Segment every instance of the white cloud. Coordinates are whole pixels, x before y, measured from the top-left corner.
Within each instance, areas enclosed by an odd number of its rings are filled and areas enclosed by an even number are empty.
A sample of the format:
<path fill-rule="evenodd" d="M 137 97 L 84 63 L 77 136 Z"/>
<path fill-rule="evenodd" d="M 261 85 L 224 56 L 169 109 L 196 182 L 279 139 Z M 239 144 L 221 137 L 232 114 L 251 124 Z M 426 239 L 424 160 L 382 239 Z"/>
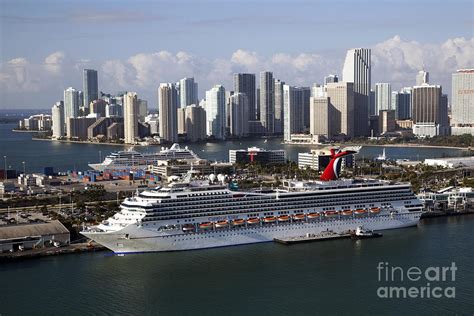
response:
<path fill-rule="evenodd" d="M 81 69 L 85 67 L 95 67 L 100 70 L 99 75 L 100 90 L 112 93 L 122 90 L 136 91 L 152 104 L 156 103 L 156 90 L 160 82 L 174 82 L 183 77 L 194 76 L 199 83 L 200 95 L 215 84 L 222 84 L 228 89 L 232 89 L 232 73 L 237 72 L 252 72 L 257 73 L 264 70 L 273 71 L 274 77 L 282 80 L 289 84 L 310 86 L 315 82 L 321 82 L 324 76 L 330 73 L 341 74 L 344 52 L 333 54 L 302 53 L 298 54 L 276 53 L 270 56 L 261 56 L 256 52 L 240 49 L 229 55 L 211 60 L 202 56 L 197 56 L 185 51 L 174 53 L 164 50 L 152 53 L 140 53 L 121 60 L 116 59 L 93 63 L 89 60 L 72 59 L 62 52 L 55 52 L 46 57 L 40 65 L 21 57 L 12 59 L 0 64 L 0 91 L 3 98 L 1 106 L 15 104 L 14 96 L 21 92 L 26 101 L 33 105 L 37 104 L 34 100 L 42 100 L 39 106 L 47 107 L 62 95 L 62 88 L 72 85 L 80 89 L 82 76 Z M 474 39 L 453 38 L 437 44 L 405 40 L 398 36 L 394 37 L 372 46 L 373 84 L 377 82 L 391 82 L 395 89 L 405 86 L 413 85 L 416 73 L 423 68 L 430 72 L 431 82 L 442 84 L 444 92 L 450 94 L 451 73 L 459 68 L 473 67 Z"/>

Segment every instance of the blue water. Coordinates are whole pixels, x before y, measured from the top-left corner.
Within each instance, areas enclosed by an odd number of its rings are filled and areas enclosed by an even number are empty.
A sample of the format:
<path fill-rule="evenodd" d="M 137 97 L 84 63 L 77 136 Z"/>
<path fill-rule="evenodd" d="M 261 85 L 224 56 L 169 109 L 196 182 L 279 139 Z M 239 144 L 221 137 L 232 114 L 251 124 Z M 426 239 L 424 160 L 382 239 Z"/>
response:
<path fill-rule="evenodd" d="M 27 172 L 42 172 L 46 166 L 54 166 L 56 171 L 77 170 L 86 170 L 89 163 L 97 163 L 111 152 L 128 148 L 124 146 L 117 146 L 86 144 L 64 143 L 45 141 L 33 141 L 31 133 L 17 133 L 10 131 L 17 125 L 13 124 L 0 124 L 0 158 L 2 162 L 0 169 L 3 169 L 3 156 L 7 156 L 7 164 L 17 170 L 22 170 L 24 161 Z M 269 139 L 267 143 L 262 139 L 253 139 L 240 141 L 230 141 L 211 143 L 187 144 L 192 149 L 202 158 L 221 161 L 228 161 L 228 149 L 239 149 L 254 146 L 272 149 L 286 149 L 288 159 L 296 161 L 299 152 L 308 152 L 316 146 L 308 145 L 290 145 L 282 144 L 280 139 Z M 467 151 L 456 149 L 408 147 L 386 147 L 386 155 L 392 159 L 400 159 L 404 158 L 415 160 L 427 158 L 466 155 Z M 382 154 L 383 147 L 365 146 L 361 149 L 359 156 L 367 158 L 375 157 Z M 157 146 L 144 147 L 138 146 L 135 148 L 140 151 L 159 151 L 161 147 Z"/>

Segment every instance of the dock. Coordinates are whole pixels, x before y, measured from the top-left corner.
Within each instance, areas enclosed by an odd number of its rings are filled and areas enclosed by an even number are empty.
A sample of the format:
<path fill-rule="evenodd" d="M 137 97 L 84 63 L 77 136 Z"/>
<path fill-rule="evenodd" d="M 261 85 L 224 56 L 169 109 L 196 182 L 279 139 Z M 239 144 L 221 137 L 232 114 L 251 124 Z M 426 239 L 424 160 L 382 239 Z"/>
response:
<path fill-rule="evenodd" d="M 326 231 L 316 234 L 311 234 L 309 233 L 303 236 L 299 236 L 283 238 L 279 239 L 278 237 L 273 240 L 278 243 L 285 244 L 290 244 L 310 242 L 318 241 L 322 241 L 338 239 L 349 238 L 351 237 L 351 231 L 341 232 L 343 233 L 338 233 L 331 231 Z"/>

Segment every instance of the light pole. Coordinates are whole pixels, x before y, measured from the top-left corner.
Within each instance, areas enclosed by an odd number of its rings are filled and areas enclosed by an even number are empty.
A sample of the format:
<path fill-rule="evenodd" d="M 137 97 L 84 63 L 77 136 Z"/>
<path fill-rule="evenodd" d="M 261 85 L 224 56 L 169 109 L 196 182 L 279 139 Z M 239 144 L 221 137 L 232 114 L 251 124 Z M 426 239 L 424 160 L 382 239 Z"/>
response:
<path fill-rule="evenodd" d="M 25 161 L 22 161 L 23 167 L 23 173 L 26 177 L 26 172 Z"/>
<path fill-rule="evenodd" d="M 4 179 L 6 182 L 7 178 L 7 157 L 5 154 L 4 159 Z"/>
<path fill-rule="evenodd" d="M 99 150 L 99 163 L 102 161 L 101 156 L 101 150 Z"/>

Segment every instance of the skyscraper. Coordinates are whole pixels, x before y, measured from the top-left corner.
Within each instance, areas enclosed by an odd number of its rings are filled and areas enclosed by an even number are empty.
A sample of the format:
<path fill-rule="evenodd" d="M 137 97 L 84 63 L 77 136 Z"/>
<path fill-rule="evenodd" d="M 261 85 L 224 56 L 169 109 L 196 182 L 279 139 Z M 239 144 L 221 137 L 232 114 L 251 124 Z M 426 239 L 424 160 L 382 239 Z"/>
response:
<path fill-rule="evenodd" d="M 416 86 L 420 86 L 424 84 L 429 84 L 429 73 L 424 71 L 425 70 L 422 70 L 418 72 L 416 76 Z"/>
<path fill-rule="evenodd" d="M 462 69 L 452 74 L 452 118 L 453 134 L 460 135 L 466 133 L 474 135 L 474 69 Z"/>
<path fill-rule="evenodd" d="M 344 134 L 348 137 L 354 137 L 354 117 L 358 117 L 355 113 L 355 95 L 353 83 L 349 82 L 339 82 L 337 83 L 329 83 L 327 86 L 327 95 L 330 99 L 330 102 L 332 106 L 331 125 L 332 131 L 334 135 Z"/>
<path fill-rule="evenodd" d="M 233 95 L 229 97 L 230 105 L 229 109 L 230 115 L 230 132 L 232 136 L 242 137 L 248 135 L 249 131 L 248 108 L 249 108 L 247 95 L 243 93 L 238 93 Z"/>
<path fill-rule="evenodd" d="M 368 136 L 368 120 L 369 116 L 368 113 L 370 105 L 371 71 L 371 50 L 364 48 L 350 49 L 347 53 L 343 69 L 343 82 L 353 83 L 354 95 L 354 136 Z"/>
<path fill-rule="evenodd" d="M 265 129 L 266 134 L 273 134 L 274 132 L 275 106 L 274 108 L 274 81 L 272 72 L 267 72 L 263 71 L 265 72 L 260 72 L 260 120 L 264 129 Z"/>
<path fill-rule="evenodd" d="M 225 139 L 225 120 L 226 116 L 225 111 L 225 88 L 221 85 L 216 85 L 211 89 L 206 92 L 206 100 L 205 104 L 206 118 L 206 127 L 207 135 L 215 137 L 217 139 Z"/>
<path fill-rule="evenodd" d="M 447 96 L 442 94 L 442 87 L 439 85 L 432 85 L 425 84 L 413 87 L 412 94 L 412 117 L 414 125 L 413 128 L 414 134 L 422 136 L 429 136 L 444 135 L 448 133 Z"/>
<path fill-rule="evenodd" d="M 198 86 L 197 82 L 194 81 L 194 78 L 184 78 L 179 81 L 179 86 L 180 108 L 184 108 L 189 105 L 198 103 Z"/>
<path fill-rule="evenodd" d="M 332 138 L 332 125 L 331 127 L 332 119 L 332 106 L 328 97 L 311 97 L 310 102 L 310 134 L 314 136 L 317 135 L 324 136 L 328 138 Z"/>
<path fill-rule="evenodd" d="M 178 139 L 178 124 L 177 120 L 178 98 L 178 92 L 175 84 L 169 83 L 161 83 L 158 90 L 159 110 L 159 128 L 160 138 L 165 141 L 172 142 L 176 142 Z"/>
<path fill-rule="evenodd" d="M 127 144 L 135 144 L 136 140 L 138 136 L 138 98 L 136 92 L 128 92 L 124 97 L 124 142 Z"/>
<path fill-rule="evenodd" d="M 185 108 L 185 128 L 187 135 L 187 139 L 192 142 L 197 141 L 204 140 L 206 137 L 206 114 L 204 108 L 194 105 L 190 105 Z"/>
<path fill-rule="evenodd" d="M 64 118 L 67 122 L 67 118 L 71 117 L 76 118 L 74 117 L 78 117 L 80 104 L 79 103 L 79 95 L 78 91 L 71 87 L 68 87 L 64 92 Z"/>
<path fill-rule="evenodd" d="M 400 92 L 392 91 L 392 109 L 395 110 L 395 118 L 398 120 L 406 120 L 411 118 L 411 88 L 403 88 Z"/>
<path fill-rule="evenodd" d="M 304 131 L 304 91 L 305 88 L 295 87 L 285 84 L 283 87 L 284 101 L 284 122 L 283 126 L 284 140 L 287 141 L 291 141 L 291 134 L 300 133 Z"/>
<path fill-rule="evenodd" d="M 90 102 L 91 102 L 98 99 L 99 98 L 98 93 L 98 75 L 96 70 L 90 69 L 84 69 L 83 72 L 83 106 L 88 109 Z"/>
<path fill-rule="evenodd" d="M 310 126 L 310 106 L 311 88 L 309 87 L 301 87 L 300 89 L 302 94 L 303 116 L 303 130 L 301 131 L 305 131 L 309 130 Z"/>
<path fill-rule="evenodd" d="M 274 100 L 275 106 L 275 117 L 274 130 L 275 134 L 281 134 L 283 133 L 284 111 L 284 102 L 283 87 L 285 83 L 277 79 L 275 79 L 274 88 L 274 92 L 275 96 Z"/>
<path fill-rule="evenodd" d="M 390 110 L 392 109 L 391 104 L 391 93 L 392 93 L 391 89 L 391 85 L 388 83 L 376 83 L 375 86 L 376 111 L 375 115 L 379 115 L 380 111 L 385 110 Z"/>
<path fill-rule="evenodd" d="M 64 135 L 65 124 L 64 105 L 62 101 L 59 101 L 54 104 L 52 108 L 52 137 L 57 139 L 63 137 Z"/>
<path fill-rule="evenodd" d="M 248 112 L 249 116 L 248 120 L 257 120 L 259 115 L 259 108 L 257 108 L 256 91 L 256 83 L 255 74 L 245 73 L 235 73 L 233 77 L 234 89 L 234 93 L 244 93 L 247 95 L 249 110 Z"/>

